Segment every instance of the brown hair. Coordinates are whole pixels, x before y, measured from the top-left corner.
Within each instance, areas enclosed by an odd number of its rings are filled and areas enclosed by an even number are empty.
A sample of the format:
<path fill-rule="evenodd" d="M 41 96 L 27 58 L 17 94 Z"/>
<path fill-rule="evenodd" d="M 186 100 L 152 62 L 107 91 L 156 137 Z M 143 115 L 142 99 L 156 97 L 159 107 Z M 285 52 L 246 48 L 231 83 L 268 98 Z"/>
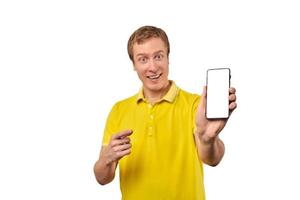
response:
<path fill-rule="evenodd" d="M 160 38 L 165 44 L 167 48 L 167 54 L 169 57 L 170 50 L 170 46 L 169 42 L 168 37 L 164 30 L 161 29 L 153 26 L 142 26 L 133 33 L 130 37 L 128 41 L 127 48 L 128 54 L 132 62 L 134 62 L 133 53 L 133 45 L 136 44 L 134 43 L 141 44 L 147 40 L 153 38 Z"/>

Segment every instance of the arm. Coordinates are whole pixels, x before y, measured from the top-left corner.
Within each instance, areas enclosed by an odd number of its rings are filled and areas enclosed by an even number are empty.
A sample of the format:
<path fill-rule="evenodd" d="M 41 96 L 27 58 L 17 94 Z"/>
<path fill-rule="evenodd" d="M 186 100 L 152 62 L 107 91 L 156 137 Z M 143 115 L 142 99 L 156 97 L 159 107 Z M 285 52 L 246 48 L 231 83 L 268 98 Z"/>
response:
<path fill-rule="evenodd" d="M 220 140 L 218 136 L 210 141 L 206 142 L 201 141 L 200 136 L 199 138 L 199 133 L 195 133 L 195 139 L 197 147 L 198 157 L 206 164 L 212 166 L 217 166 L 222 159 L 225 151 L 225 147 L 224 144 L 221 139 Z"/>
<path fill-rule="evenodd" d="M 119 160 L 123 157 L 130 154 L 131 150 L 131 146 L 129 137 L 128 136 L 132 134 L 132 130 L 126 130 L 113 135 L 108 145 L 104 145 L 102 146 L 99 158 L 96 162 L 94 166 L 94 172 L 96 179 L 97 180 L 99 184 L 104 185 L 111 182 L 114 178 L 115 174 L 115 170 L 117 166 Z"/>
<path fill-rule="evenodd" d="M 107 156 L 105 156 L 106 152 L 108 151 L 108 147 L 106 146 L 102 146 L 99 158 L 99 160 L 95 163 L 94 168 L 94 172 L 96 179 L 99 184 L 104 185 L 110 182 L 114 179 L 115 174 L 115 170 L 117 166 L 117 162 L 109 162 Z"/>
<path fill-rule="evenodd" d="M 225 151 L 224 143 L 222 141 L 219 137 L 219 133 L 222 131 L 226 124 L 228 119 L 223 119 L 209 120 L 205 117 L 206 101 L 206 87 L 204 87 L 201 100 L 197 110 L 195 122 L 197 128 L 194 134 L 196 144 L 199 158 L 205 163 L 211 166 L 216 166 L 221 161 Z M 229 92 L 229 109 L 231 114 L 237 105 L 235 101 L 236 101 L 235 89 L 230 87 Z"/>

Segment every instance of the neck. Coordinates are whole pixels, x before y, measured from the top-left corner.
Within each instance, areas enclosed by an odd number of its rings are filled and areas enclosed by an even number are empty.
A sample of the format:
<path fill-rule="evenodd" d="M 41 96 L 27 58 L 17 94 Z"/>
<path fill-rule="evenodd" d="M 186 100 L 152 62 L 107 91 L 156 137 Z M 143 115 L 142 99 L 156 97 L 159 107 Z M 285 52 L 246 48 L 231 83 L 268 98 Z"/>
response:
<path fill-rule="evenodd" d="M 159 91 L 149 91 L 144 88 L 144 95 L 148 102 L 152 104 L 156 103 L 157 102 L 162 99 L 165 94 L 167 93 L 171 86 L 171 82 L 169 80 L 168 83 Z"/>

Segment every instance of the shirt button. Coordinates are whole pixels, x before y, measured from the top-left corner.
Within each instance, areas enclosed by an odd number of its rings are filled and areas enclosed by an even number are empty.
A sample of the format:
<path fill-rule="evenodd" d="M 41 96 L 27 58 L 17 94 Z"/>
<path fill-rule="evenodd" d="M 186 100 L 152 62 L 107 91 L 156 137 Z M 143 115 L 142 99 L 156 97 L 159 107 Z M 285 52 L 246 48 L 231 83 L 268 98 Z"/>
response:
<path fill-rule="evenodd" d="M 149 126 L 148 129 L 148 136 L 152 136 L 153 134 L 153 126 Z"/>

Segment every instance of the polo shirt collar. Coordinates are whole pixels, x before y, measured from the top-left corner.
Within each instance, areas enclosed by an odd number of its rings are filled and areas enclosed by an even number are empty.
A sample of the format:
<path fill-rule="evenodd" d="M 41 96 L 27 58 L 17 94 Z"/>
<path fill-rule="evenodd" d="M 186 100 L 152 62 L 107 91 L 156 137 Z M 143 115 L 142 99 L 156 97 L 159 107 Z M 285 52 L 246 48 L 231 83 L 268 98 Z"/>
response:
<path fill-rule="evenodd" d="M 168 103 L 173 103 L 178 93 L 179 89 L 175 83 L 175 82 L 171 80 L 170 83 L 171 81 L 171 86 L 169 90 L 168 91 L 159 102 L 164 100 L 170 102 Z M 143 86 L 139 91 L 137 95 L 137 102 L 139 102 L 141 100 L 146 101 L 146 100 L 143 93 Z"/>

